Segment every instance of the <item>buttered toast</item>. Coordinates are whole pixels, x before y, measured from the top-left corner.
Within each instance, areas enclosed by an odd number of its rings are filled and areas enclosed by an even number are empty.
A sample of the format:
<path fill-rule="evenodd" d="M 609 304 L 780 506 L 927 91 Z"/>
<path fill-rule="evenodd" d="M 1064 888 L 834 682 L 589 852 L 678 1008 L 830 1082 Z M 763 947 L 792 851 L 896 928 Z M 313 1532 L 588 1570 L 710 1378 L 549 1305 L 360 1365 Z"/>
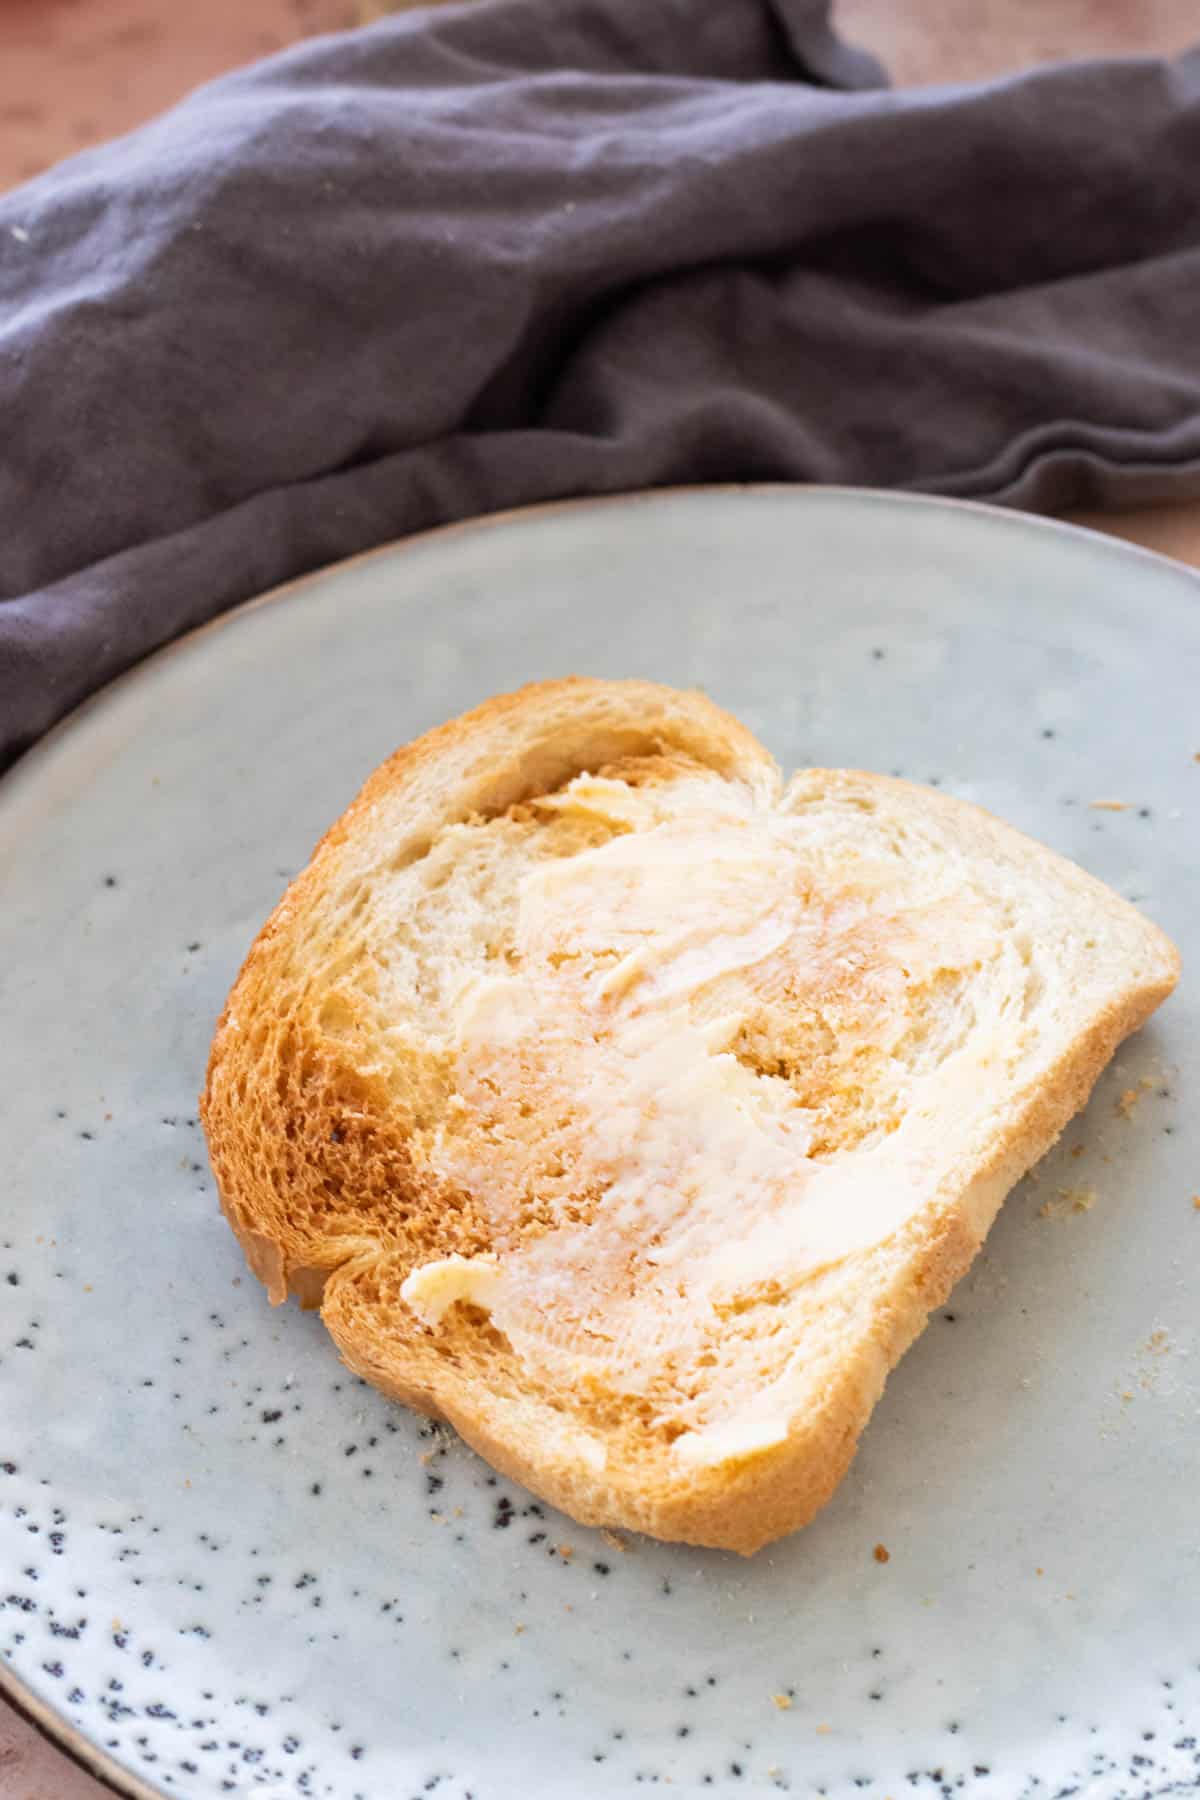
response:
<path fill-rule="evenodd" d="M 803 770 L 785 784 L 769 754 L 708 698 L 639 682 L 550 681 L 495 700 L 399 751 L 374 774 L 266 923 L 237 980 L 215 1036 L 201 1109 L 224 1210 L 273 1302 L 293 1292 L 321 1313 L 347 1364 L 392 1397 L 450 1422 L 490 1462 L 582 1521 L 747 1552 L 805 1523 L 835 1490 L 891 1368 L 974 1257 L 1006 1193 L 1081 1107 L 1110 1055 L 1176 984 L 1178 954 L 1159 930 L 1097 880 L 973 806 L 904 782 L 855 771 Z"/>

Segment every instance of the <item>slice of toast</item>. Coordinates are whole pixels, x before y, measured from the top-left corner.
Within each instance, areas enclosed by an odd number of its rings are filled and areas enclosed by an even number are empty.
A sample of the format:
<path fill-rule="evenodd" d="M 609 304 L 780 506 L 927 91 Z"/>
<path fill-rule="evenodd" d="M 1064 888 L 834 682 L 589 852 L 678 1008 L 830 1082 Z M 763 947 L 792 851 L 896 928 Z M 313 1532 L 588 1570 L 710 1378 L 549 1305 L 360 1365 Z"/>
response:
<path fill-rule="evenodd" d="M 401 750 L 377 771 L 292 885 L 252 947 L 215 1034 L 202 1111 L 224 1210 L 271 1299 L 316 1304 L 349 1367 L 412 1408 L 448 1419 L 487 1460 L 579 1519 L 747 1553 L 810 1520 L 843 1476 L 889 1370 L 973 1259 L 1006 1193 L 1083 1105 L 1105 1062 L 1175 986 L 1179 957 L 1159 929 L 1078 868 L 972 806 L 898 780 L 852 771 L 803 770 L 788 784 L 751 734 L 704 697 L 638 682 L 555 681 L 497 699 Z"/>

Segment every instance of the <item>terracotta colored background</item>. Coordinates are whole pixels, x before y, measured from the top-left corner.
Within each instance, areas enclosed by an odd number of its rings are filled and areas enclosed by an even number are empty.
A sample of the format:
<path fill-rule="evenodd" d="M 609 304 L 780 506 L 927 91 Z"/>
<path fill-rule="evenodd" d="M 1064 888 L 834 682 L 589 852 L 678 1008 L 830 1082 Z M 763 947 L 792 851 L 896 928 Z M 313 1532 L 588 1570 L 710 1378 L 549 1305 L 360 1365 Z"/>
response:
<path fill-rule="evenodd" d="M 0 190 L 26 180 L 61 158 L 122 132 L 166 107 L 196 84 L 307 35 L 364 24 L 405 0 L 270 0 L 0 0 Z M 835 0 L 835 15 L 844 34 L 881 54 L 899 85 L 999 76 L 1045 61 L 1089 55 L 1173 52 L 1200 38 L 1200 13 L 1195 0 Z M 108 1791 L 56 1751 L 0 1700 L 0 1800 L 101 1800 Z M 1078 521 L 1116 532 L 1200 567 L 1200 502 L 1102 518 L 1082 514 Z"/>

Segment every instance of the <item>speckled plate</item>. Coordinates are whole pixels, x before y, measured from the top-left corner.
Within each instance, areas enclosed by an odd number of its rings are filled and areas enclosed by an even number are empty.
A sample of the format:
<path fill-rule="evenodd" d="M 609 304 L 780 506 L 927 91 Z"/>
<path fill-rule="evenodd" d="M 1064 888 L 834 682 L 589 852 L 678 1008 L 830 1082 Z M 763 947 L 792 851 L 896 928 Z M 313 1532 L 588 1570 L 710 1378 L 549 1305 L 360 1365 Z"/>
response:
<path fill-rule="evenodd" d="M 1162 922 L 1200 965 L 1200 583 L 1176 566 L 1085 533 L 974 507 L 839 491 L 718 490 L 543 510 L 449 531 L 324 572 L 155 658 L 83 709 L 0 785 L 3 1179 L 0 1267 L 0 1665 L 7 1690 L 123 1793 L 395 1800 L 602 1800 L 668 1781 L 676 1794 L 929 1794 L 1138 1796 L 1195 1791 L 1200 1780 L 1200 1108 L 1200 1020 L 1193 980 L 1131 1045 L 1056 1152 L 1009 1200 L 984 1256 L 893 1377 L 848 1480 L 815 1525 L 750 1562 L 585 1531 L 494 1476 L 472 1454 L 347 1376 L 316 1318 L 269 1308 L 218 1214 L 195 1112 L 210 1031 L 240 957 L 283 884 L 372 767 L 398 743 L 502 688 L 570 670 L 702 684 L 747 721 L 782 760 L 890 769 L 979 801 L 1092 869 Z"/>

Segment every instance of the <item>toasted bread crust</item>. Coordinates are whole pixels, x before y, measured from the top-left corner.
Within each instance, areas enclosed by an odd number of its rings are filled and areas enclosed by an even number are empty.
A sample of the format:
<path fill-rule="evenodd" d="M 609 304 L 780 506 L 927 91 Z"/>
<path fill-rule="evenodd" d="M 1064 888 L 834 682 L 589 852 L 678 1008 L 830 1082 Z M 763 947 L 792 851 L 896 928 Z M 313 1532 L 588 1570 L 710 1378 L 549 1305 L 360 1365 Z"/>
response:
<path fill-rule="evenodd" d="M 602 1470 L 579 1457 L 556 1396 L 523 1381 L 474 1322 L 456 1338 L 453 1358 L 396 1298 L 404 1274 L 430 1254 L 488 1252 L 490 1226 L 476 1195 L 435 1182 L 412 1149 L 412 1120 L 398 1112 L 386 1078 L 353 1035 L 361 1026 L 350 1008 L 337 1037 L 324 1020 L 330 997 L 323 969 L 305 964 L 306 923 L 328 905 L 331 886 L 385 854 L 395 866 L 421 855 L 449 823 L 490 816 L 616 758 L 680 752 L 771 805 L 779 793 L 778 771 L 752 736 L 708 700 L 645 683 L 548 682 L 496 700 L 403 748 L 374 773 L 273 912 L 246 959 L 215 1033 L 201 1111 L 225 1215 L 274 1303 L 290 1294 L 318 1306 L 347 1364 L 390 1396 L 424 1413 L 444 1417 L 493 1465 L 585 1523 L 633 1527 L 663 1538 L 748 1552 L 808 1522 L 837 1488 L 890 1370 L 974 1258 L 1006 1193 L 1081 1108 L 1115 1048 L 1170 993 L 1178 974 L 1178 956 L 1154 926 L 1139 920 L 1138 956 L 1036 1084 L 1014 1095 L 969 1161 L 947 1170 L 926 1203 L 884 1242 L 858 1254 L 852 1273 L 827 1277 L 841 1335 L 821 1388 L 778 1446 L 752 1459 L 680 1471 L 669 1456 L 626 1455 L 622 1439 Z M 905 804 L 940 809 L 982 840 L 993 834 L 1009 855 L 1016 833 L 961 803 L 879 777 L 846 777 L 905 795 Z M 1111 916 L 1128 933 L 1132 909 L 1073 866 L 1029 845 L 1096 920 Z"/>

